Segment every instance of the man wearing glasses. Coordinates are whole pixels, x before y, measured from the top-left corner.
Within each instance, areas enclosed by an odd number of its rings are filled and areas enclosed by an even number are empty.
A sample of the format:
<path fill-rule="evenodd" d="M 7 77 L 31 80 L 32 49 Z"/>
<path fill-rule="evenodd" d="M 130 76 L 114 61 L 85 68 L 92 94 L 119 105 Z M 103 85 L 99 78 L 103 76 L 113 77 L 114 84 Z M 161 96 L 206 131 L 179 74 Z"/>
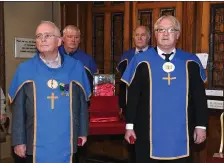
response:
<path fill-rule="evenodd" d="M 126 131 L 125 138 L 130 144 L 130 138 L 134 136 L 135 140 L 136 159 L 137 163 L 187 163 L 191 158 L 191 148 L 193 143 L 199 144 L 205 141 L 206 137 L 206 129 L 208 122 L 208 112 L 204 84 L 203 80 L 206 80 L 205 73 L 199 60 L 194 54 L 187 53 L 175 47 L 180 35 L 180 23 L 174 16 L 163 16 L 156 21 L 154 26 L 156 41 L 157 39 L 157 47 L 151 48 L 147 51 L 134 57 L 125 72 L 121 80 L 125 82 L 128 86 L 128 97 L 126 113 Z"/>
<path fill-rule="evenodd" d="M 63 44 L 59 49 L 61 50 L 59 51 L 69 55 L 74 58 L 81 61 L 83 64 L 85 69 L 91 86 L 91 90 L 93 90 L 93 75 L 98 73 L 97 65 L 96 64 L 94 60 L 91 56 L 87 54 L 79 48 L 79 45 L 81 41 L 81 32 L 79 28 L 73 25 L 67 25 L 63 30 L 63 36 L 62 38 Z"/>
<path fill-rule="evenodd" d="M 54 23 L 48 21 L 44 21 L 37 27 L 36 34 L 36 46 L 38 50 L 37 54 L 34 57 L 19 65 L 11 83 L 9 91 L 9 99 L 12 106 L 12 145 L 15 153 L 19 156 L 26 159 L 26 163 L 69 163 L 74 162 L 73 155 L 77 149 L 77 141 L 79 137 L 82 141 L 80 145 L 84 145 L 87 140 L 88 128 L 88 114 L 87 101 L 90 94 L 90 86 L 83 65 L 80 61 L 71 58 L 63 53 L 59 53 L 58 48 L 61 44 L 60 32 Z"/>

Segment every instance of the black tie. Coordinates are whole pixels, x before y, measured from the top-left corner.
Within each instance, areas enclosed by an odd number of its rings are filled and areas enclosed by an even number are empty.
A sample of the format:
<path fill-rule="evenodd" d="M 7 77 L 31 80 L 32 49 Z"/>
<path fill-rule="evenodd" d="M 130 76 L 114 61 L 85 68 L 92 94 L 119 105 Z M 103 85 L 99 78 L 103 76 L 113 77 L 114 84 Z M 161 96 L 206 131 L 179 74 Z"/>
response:
<path fill-rule="evenodd" d="M 144 51 L 141 50 L 137 53 L 142 53 Z"/>
<path fill-rule="evenodd" d="M 164 53 L 161 55 L 165 56 L 165 60 L 166 62 L 170 62 L 170 58 L 169 60 L 170 56 L 174 53 L 172 52 L 169 54 L 164 54 Z"/>

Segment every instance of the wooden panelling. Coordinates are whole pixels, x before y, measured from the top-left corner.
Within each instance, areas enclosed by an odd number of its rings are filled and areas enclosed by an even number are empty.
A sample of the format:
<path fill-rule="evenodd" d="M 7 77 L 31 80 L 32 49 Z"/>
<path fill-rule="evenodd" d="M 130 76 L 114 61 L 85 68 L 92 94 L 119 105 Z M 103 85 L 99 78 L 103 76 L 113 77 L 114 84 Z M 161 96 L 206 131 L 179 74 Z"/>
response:
<path fill-rule="evenodd" d="M 61 2 L 61 25 L 62 29 L 61 30 L 67 25 L 74 25 L 80 28 L 81 34 L 81 39 L 80 48 L 85 51 L 86 51 L 86 42 L 87 32 L 86 34 L 87 28 L 86 24 L 87 10 L 87 3 L 85 2 L 80 3 L 76 2 Z M 91 56 L 91 53 L 90 54 Z"/>
<path fill-rule="evenodd" d="M 213 66 L 210 67 L 210 87 L 214 88 L 218 88 L 220 89 L 224 88 L 224 72 L 223 74 L 224 68 L 224 55 L 223 57 L 224 50 L 224 2 L 222 5 L 218 4 L 215 4 L 211 5 L 211 13 L 210 18 L 211 16 L 210 33 L 210 63 L 211 61 Z"/>
<path fill-rule="evenodd" d="M 88 40 L 86 36 L 86 44 L 87 48 L 86 49 L 87 53 L 92 54 L 92 40 L 93 36 L 92 31 L 93 33 L 92 29 L 93 31 L 93 26 L 92 21 L 93 23 L 92 17 L 93 19 L 92 14 L 93 13 L 89 11 L 92 11 L 92 4 L 90 3 L 88 3 L 87 10 L 88 11 L 90 12 L 87 12 L 87 17 L 86 21 L 87 19 L 86 25 L 87 23 L 87 30 L 86 32 L 89 39 Z"/>
<path fill-rule="evenodd" d="M 130 38 L 131 38 L 133 37 L 129 34 L 132 33 L 131 28 L 132 30 L 131 23 L 131 19 L 132 21 L 130 14 L 130 2 L 125 2 L 124 7 L 125 5 L 124 12 L 124 20 L 123 24 L 124 28 L 124 38 L 123 49 L 124 47 L 123 51 L 127 51 L 130 47 Z"/>
<path fill-rule="evenodd" d="M 118 63 L 120 59 L 120 57 L 123 52 L 124 28 L 124 14 L 122 13 L 112 13 L 111 24 L 111 58 L 111 71 L 112 73 L 116 73 L 116 68 Z M 116 78 L 120 79 L 120 76 L 116 76 Z"/>
<path fill-rule="evenodd" d="M 156 46 L 156 41 L 154 35 L 154 27 L 153 29 L 154 24 L 161 14 L 160 14 L 162 9 L 174 9 L 176 17 L 180 22 L 182 25 L 182 16 L 183 6 L 183 2 L 153 2 L 143 3 L 133 2 L 132 8 L 133 12 L 132 17 L 133 15 L 133 19 L 132 23 L 133 29 L 134 29 L 141 24 L 142 21 L 144 22 L 144 25 L 146 25 L 150 24 L 149 27 L 151 30 L 152 35 L 151 36 L 151 44 L 154 46 Z M 149 12 L 152 12 L 152 19 L 151 16 L 147 18 L 151 19 L 146 21 L 149 23 L 145 23 L 146 22 L 145 17 Z M 182 48 L 182 38 L 181 36 L 179 40 L 177 46 L 180 48 Z M 141 20 L 141 18 L 144 19 L 144 20 Z M 131 45 L 134 47 L 134 44 Z"/>
<path fill-rule="evenodd" d="M 105 30 L 104 26 L 105 14 L 103 13 L 98 13 L 91 16 L 93 17 L 92 21 L 93 20 L 92 24 L 93 24 L 93 30 L 92 46 L 93 52 L 92 54 L 95 60 L 98 67 L 100 73 L 103 73 L 104 71 L 104 65 L 105 61 L 104 54 L 105 52 L 102 47 L 104 47 L 105 41 Z"/>
<path fill-rule="evenodd" d="M 131 28 L 129 24 L 130 22 L 130 2 L 127 2 L 116 4 L 109 2 L 105 2 L 104 5 L 92 5 L 90 2 L 88 5 L 88 11 L 87 24 L 88 28 L 87 30 L 88 36 L 90 36 L 94 34 L 90 31 L 92 31 L 93 27 L 90 27 L 97 23 L 93 20 L 89 24 L 91 15 L 97 14 L 100 13 L 105 15 L 104 22 L 103 21 L 104 29 L 104 45 L 100 47 L 105 50 L 103 56 L 104 60 L 104 64 L 103 71 L 100 72 L 103 73 L 115 73 L 114 68 L 115 68 L 114 57 L 116 62 L 118 61 L 120 57 L 123 52 L 123 50 L 128 50 L 130 47 L 130 28 Z M 94 41 L 92 37 L 87 37 L 87 52 L 93 51 L 93 47 L 91 48 L 89 47 L 92 43 Z M 118 22 L 120 24 L 116 24 L 116 26 L 113 26 L 113 19 L 114 19 L 116 23 L 118 21 L 114 18 L 118 18 L 119 15 L 122 15 L 122 21 Z M 112 41 L 115 35 L 113 34 L 117 34 L 115 40 L 117 41 Z M 117 49 L 117 47 L 121 47 L 121 49 Z M 120 29 L 120 25 L 122 29 L 121 31 Z M 118 29 L 119 33 L 116 33 Z M 121 34 L 123 36 L 118 36 Z M 119 14 L 118 16 L 114 15 Z M 96 45 L 94 43 L 93 46 L 94 46 Z M 116 48 L 114 47 L 112 46 L 116 46 Z"/>
<path fill-rule="evenodd" d="M 65 7 L 62 11 L 62 19 L 65 24 L 72 21 L 77 22 L 81 25 L 83 25 L 81 30 L 85 30 L 85 35 L 84 40 L 87 53 L 92 54 L 97 62 L 98 66 L 101 70 L 102 73 L 113 73 L 116 64 L 113 60 L 117 61 L 122 52 L 121 47 L 123 47 L 123 52 L 135 45 L 130 43 L 132 42 L 132 32 L 138 25 L 143 24 L 150 27 L 152 35 L 152 45 L 155 46 L 156 42 L 154 35 L 154 31 L 153 26 L 156 20 L 160 17 L 161 13 L 175 15 L 180 22 L 181 26 L 181 35 L 178 42 L 177 47 L 182 49 L 188 52 L 197 53 L 203 52 L 208 53 L 211 51 L 210 47 L 210 16 L 211 14 L 210 9 L 212 4 L 223 4 L 223 2 L 182 2 L 178 1 L 174 2 L 139 2 L 135 1 L 131 2 L 123 2 L 118 4 L 108 1 L 101 4 L 97 4 L 93 5 L 93 2 L 88 2 L 84 3 L 80 2 L 72 2 L 75 4 Z M 195 157 L 194 159 L 194 163 L 205 163 L 207 152 L 210 157 L 217 147 L 219 130 L 214 130 L 219 128 L 217 118 L 211 115 L 209 122 L 209 128 L 215 128 L 212 130 L 208 130 L 209 137 L 208 142 L 201 145 L 195 145 L 194 152 Z M 93 15 L 104 14 L 104 20 L 100 22 L 102 26 L 103 35 L 101 39 L 101 43 L 97 45 L 97 49 L 102 49 L 97 52 L 93 44 L 95 35 L 94 32 L 94 24 Z M 118 13 L 123 15 L 123 32 L 121 32 L 122 25 L 121 24 L 120 16 L 114 16 Z M 68 17 L 65 15 L 72 15 L 74 16 Z M 66 13 L 64 10 L 71 10 Z M 74 15 L 72 14 L 78 13 L 79 15 Z M 119 91 L 116 88 L 116 93 Z M 219 50 L 221 54 L 223 51 Z M 118 84 L 119 80 L 115 83 Z M 220 49 L 222 49 L 222 44 Z"/>
<path fill-rule="evenodd" d="M 196 26 L 195 21 L 196 23 L 195 16 L 195 3 L 197 2 L 183 2 L 183 13 L 187 13 L 188 16 L 184 16 L 183 19 L 184 24 L 182 24 L 182 33 L 181 31 L 182 39 L 182 46 L 183 50 L 184 50 L 191 53 L 194 51 L 195 51 L 195 34 L 196 36 L 195 28 Z"/>
<path fill-rule="evenodd" d="M 103 48 L 104 48 L 104 73 L 111 73 L 111 68 L 110 70 L 111 64 L 111 56 L 110 58 L 111 50 L 111 14 L 110 12 L 106 12 L 105 15 L 104 28 L 105 26 L 104 31 L 104 36 L 105 34 L 104 38 L 105 42 L 104 47 L 100 47 Z"/>

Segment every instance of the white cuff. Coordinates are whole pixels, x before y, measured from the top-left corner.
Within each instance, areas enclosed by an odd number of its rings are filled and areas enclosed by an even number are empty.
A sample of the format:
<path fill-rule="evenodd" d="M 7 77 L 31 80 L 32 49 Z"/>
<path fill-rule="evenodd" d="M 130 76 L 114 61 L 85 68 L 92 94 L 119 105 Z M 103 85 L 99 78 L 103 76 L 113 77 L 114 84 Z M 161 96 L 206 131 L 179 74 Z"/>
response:
<path fill-rule="evenodd" d="M 206 130 L 206 127 L 202 126 L 197 126 L 194 128 L 200 128 Z"/>
<path fill-rule="evenodd" d="M 134 126 L 135 125 L 128 123 L 130 124 L 126 124 L 126 129 L 128 129 L 133 130 Z"/>

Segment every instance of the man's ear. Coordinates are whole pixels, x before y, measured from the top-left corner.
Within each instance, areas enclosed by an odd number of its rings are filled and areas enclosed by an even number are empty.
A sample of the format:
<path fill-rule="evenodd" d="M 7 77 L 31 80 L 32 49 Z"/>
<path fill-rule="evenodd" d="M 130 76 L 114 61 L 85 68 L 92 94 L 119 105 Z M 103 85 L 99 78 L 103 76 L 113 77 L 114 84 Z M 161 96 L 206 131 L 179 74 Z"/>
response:
<path fill-rule="evenodd" d="M 62 37 L 58 37 L 58 47 L 62 45 Z"/>
<path fill-rule="evenodd" d="M 180 36 L 180 32 L 178 32 L 176 38 L 178 40 Z"/>

